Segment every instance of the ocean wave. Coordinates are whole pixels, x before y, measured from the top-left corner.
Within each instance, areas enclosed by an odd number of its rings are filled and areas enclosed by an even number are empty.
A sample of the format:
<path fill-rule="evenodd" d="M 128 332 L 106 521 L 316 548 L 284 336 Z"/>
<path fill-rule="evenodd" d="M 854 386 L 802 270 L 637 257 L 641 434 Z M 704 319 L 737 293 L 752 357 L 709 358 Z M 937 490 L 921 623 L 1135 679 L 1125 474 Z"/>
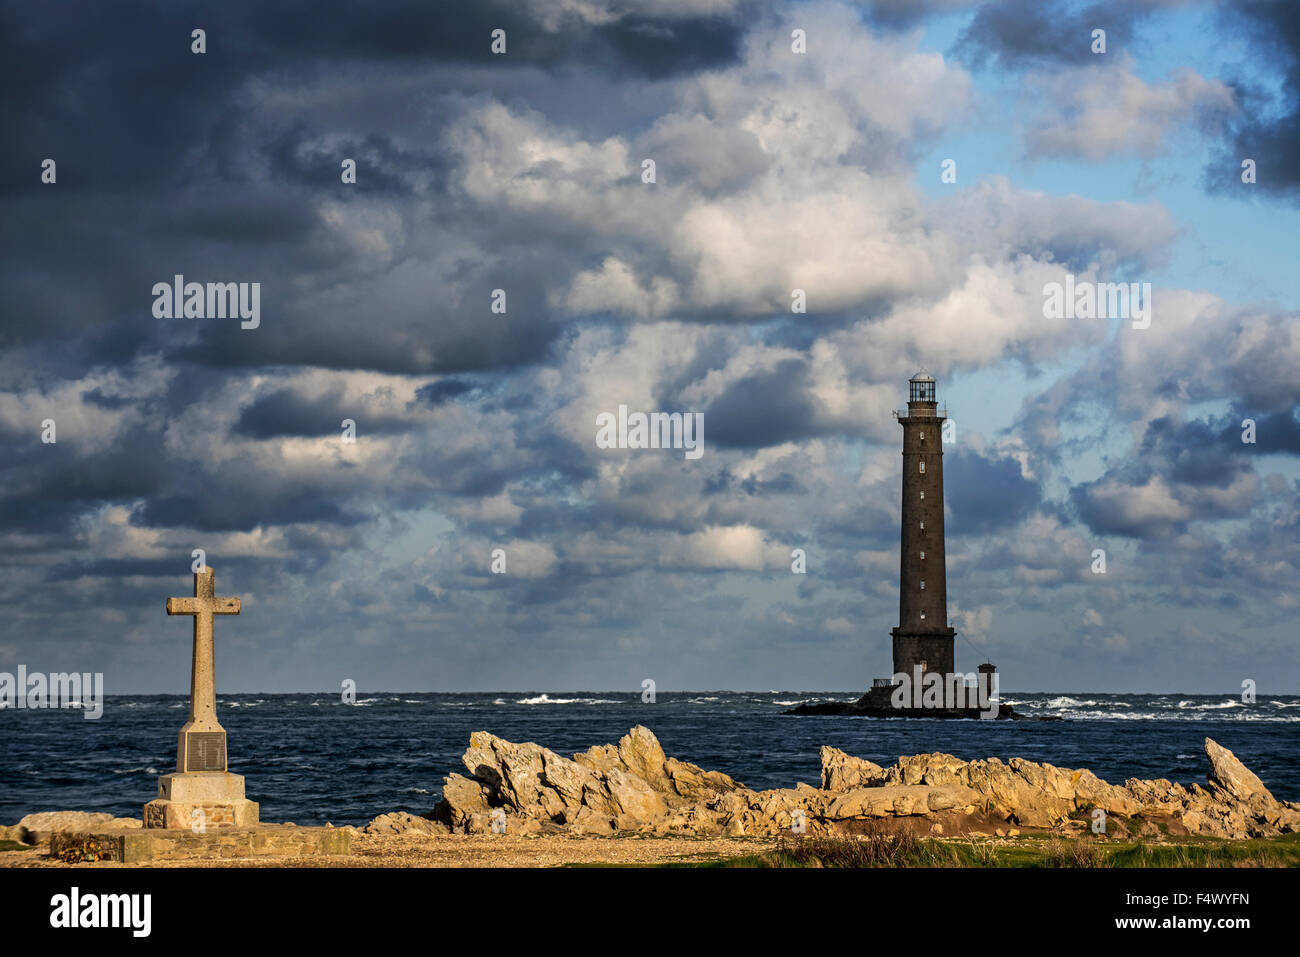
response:
<path fill-rule="evenodd" d="M 516 704 L 530 705 L 547 704 L 618 704 L 618 701 L 611 699 L 587 698 L 559 698 L 553 699 L 544 693 L 535 697 L 515 700 Z"/>
<path fill-rule="evenodd" d="M 1273 724 L 1300 723 L 1300 716 L 1255 712 L 1233 712 L 1230 718 L 1218 710 L 1198 711 L 1189 709 L 1182 712 L 1158 711 L 1121 711 L 1061 709 L 1056 715 L 1067 720 L 1092 721 L 1102 720 L 1135 721 L 1219 722 L 1225 721 Z"/>
<path fill-rule="evenodd" d="M 1229 699 L 1215 703 L 1199 703 L 1189 700 L 1180 700 L 1177 706 L 1179 709 L 1200 710 L 1221 710 L 1231 708 L 1245 707 L 1244 703 L 1236 699 Z"/>
<path fill-rule="evenodd" d="M 1061 708 L 1094 707 L 1098 705 L 1098 701 L 1091 699 L 1080 700 L 1069 696 L 1056 696 L 1040 704 L 1041 707 Z"/>

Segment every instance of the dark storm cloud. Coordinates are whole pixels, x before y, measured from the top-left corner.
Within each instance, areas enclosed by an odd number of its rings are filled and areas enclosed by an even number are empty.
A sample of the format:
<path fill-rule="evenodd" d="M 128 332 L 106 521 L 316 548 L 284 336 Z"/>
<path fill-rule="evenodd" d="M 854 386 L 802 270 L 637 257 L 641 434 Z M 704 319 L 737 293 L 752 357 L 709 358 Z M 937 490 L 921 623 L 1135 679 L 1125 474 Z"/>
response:
<path fill-rule="evenodd" d="M 946 530 L 954 536 L 987 534 L 1014 526 L 1039 509 L 1042 502 L 1042 490 L 1038 483 L 1023 476 L 1018 462 L 1014 458 L 982 454 L 975 451 L 959 448 L 944 455 L 946 502 L 952 514 Z"/>
<path fill-rule="evenodd" d="M 85 578 L 164 577 L 175 576 L 183 564 L 180 552 L 175 556 L 148 559 L 142 558 L 115 559 L 109 558 L 64 563 L 51 568 L 48 573 L 49 580 L 73 580 Z"/>
<path fill-rule="evenodd" d="M 113 185 L 129 189 L 172 179 L 186 152 L 205 143 L 205 133 L 234 108 L 230 94 L 254 75 L 328 69 L 333 65 L 370 61 L 378 66 L 447 63 L 509 69 L 571 65 L 660 76 L 718 66 L 735 59 L 743 19 L 695 18 L 657 24 L 641 16 L 595 27 L 574 19 L 561 30 L 547 31 L 518 4 L 472 0 L 457 3 L 398 0 L 360 4 L 304 2 L 261 3 L 129 2 L 118 3 L 10 3 L 0 14 L 0 123 L 9 141 L 25 147 L 0 154 L 0 191 L 32 190 L 32 171 L 44 156 L 62 157 L 68 164 L 63 190 Z M 497 57 L 490 52 L 491 32 L 498 27 L 507 31 L 508 53 Z M 191 31 L 197 27 L 207 30 L 207 54 L 191 54 Z"/>
<path fill-rule="evenodd" d="M 1169 417 L 1161 417 L 1148 425 L 1136 457 L 1138 471 L 1145 472 L 1167 462 L 1167 474 L 1176 480 L 1198 485 L 1226 485 L 1245 466 L 1230 453 L 1238 451 L 1228 439 L 1234 439 L 1241 445 L 1239 436 L 1223 435 L 1209 423 L 1201 420 L 1181 422 Z"/>
<path fill-rule="evenodd" d="M 897 548 L 899 541 L 898 515 L 890 507 L 898 498 L 892 491 L 885 499 L 864 495 L 858 500 L 850 500 L 845 508 L 835 510 L 829 517 L 829 521 L 820 522 L 813 530 L 818 549 L 840 551 L 848 573 L 855 576 L 862 575 L 861 568 L 852 564 L 852 557 L 858 550 Z"/>
<path fill-rule="evenodd" d="M 954 51 L 961 60 L 975 67 L 996 66 L 1009 69 L 1028 67 L 1078 65 L 1095 61 L 1097 56 L 1091 52 L 1091 34 L 1094 29 L 1105 29 L 1108 53 L 1117 51 L 1131 42 L 1134 23 L 1159 4 L 1134 0 L 1108 0 L 1083 6 L 1064 0 L 1001 0 L 983 4 L 955 43 Z"/>
<path fill-rule="evenodd" d="M 797 477 L 788 472 L 783 472 L 770 479 L 761 479 L 752 475 L 739 482 L 736 487 L 747 495 L 760 496 L 773 493 L 788 494 L 801 494 L 807 491 Z"/>
<path fill-rule="evenodd" d="M 84 456 L 77 453 L 78 436 L 65 421 L 54 444 L 39 443 L 34 432 L 7 452 L 3 460 L 5 481 L 0 494 L 0 528 L 22 529 L 27 532 L 61 536 L 69 534 L 82 514 L 105 503 L 129 501 L 165 489 L 171 468 L 161 455 L 162 435 L 149 428 L 133 428 L 120 435 L 106 448 Z"/>
<path fill-rule="evenodd" d="M 340 156 L 355 160 L 358 174 L 355 189 L 343 194 L 341 198 L 350 201 L 355 197 L 378 195 L 394 199 L 412 196 L 418 192 L 443 192 L 449 165 L 443 155 L 437 152 L 406 147 L 395 142 L 390 135 L 374 132 L 362 137 L 343 136 L 325 148 L 319 132 L 304 123 L 282 133 L 267 149 L 273 178 L 308 188 L 317 188 L 324 184 L 339 181 L 342 169 Z"/>
<path fill-rule="evenodd" d="M 1241 430 L 1200 420 L 1179 422 L 1167 417 L 1151 421 L 1137 450 L 1096 480 L 1074 485 L 1068 496 L 1079 517 L 1096 532 L 1153 540 L 1186 529 L 1190 522 L 1243 517 L 1254 504 L 1252 446 L 1241 443 Z M 1159 502 L 1150 501 L 1159 489 L 1165 489 Z"/>
<path fill-rule="evenodd" d="M 1243 414 L 1210 421 L 1195 420 L 1179 423 L 1167 417 L 1150 422 L 1132 466 L 1133 474 L 1146 478 L 1153 474 L 1161 474 L 1176 482 L 1199 487 L 1227 487 L 1242 474 L 1252 469 L 1251 460 L 1256 455 L 1269 452 L 1300 453 L 1300 425 L 1291 411 L 1256 417 L 1256 442 L 1252 444 L 1242 442 L 1243 429 L 1240 423 L 1249 416 Z"/>
<path fill-rule="evenodd" d="M 340 434 L 341 421 L 351 418 L 356 422 L 359 431 L 368 434 L 392 434 L 407 431 L 413 426 L 412 421 L 395 417 L 366 415 L 358 409 L 357 403 L 345 401 L 340 390 L 321 397 L 307 397 L 287 387 L 261 397 L 242 409 L 233 431 L 240 435 L 260 439 L 279 437 L 315 437 Z"/>
<path fill-rule="evenodd" d="M 869 21 L 874 25 L 887 29 L 907 29 L 934 15 L 960 11 L 978 4 L 982 0 L 858 0 L 858 4 L 863 8 Z"/>
<path fill-rule="evenodd" d="M 233 489 L 228 488 L 218 500 L 205 489 L 154 495 L 132 514 L 133 523 L 143 526 L 171 526 L 190 527 L 209 532 L 249 531 L 261 526 L 287 525 L 302 522 L 346 526 L 356 525 L 366 519 L 363 514 L 343 504 L 329 500 L 320 490 L 285 484 L 270 488 L 258 482 L 244 482 Z M 207 479 L 212 482 L 233 478 L 231 469 Z"/>
<path fill-rule="evenodd" d="M 544 296 L 528 275 L 518 275 L 509 287 L 519 314 L 499 315 L 488 311 L 493 280 L 482 265 L 470 271 L 481 279 L 463 280 L 461 287 L 450 289 L 430 275 L 385 276 L 366 283 L 357 283 L 330 309 L 314 300 L 306 301 L 274 282 L 263 287 L 263 325 L 244 337 L 228 326 L 209 322 L 199 327 L 200 342 L 178 348 L 171 355 L 188 361 L 225 369 L 271 366 L 309 366 L 331 369 L 365 369 L 398 374 L 474 372 L 533 363 L 545 357 L 560 330 L 545 308 L 524 309 L 524 303 L 544 301 Z M 373 318 L 377 313 L 383 325 L 383 335 L 373 335 Z"/>
<path fill-rule="evenodd" d="M 724 447 L 760 448 L 809 437 L 822 433 L 816 423 L 817 404 L 810 393 L 810 369 L 804 359 L 788 359 L 780 362 L 772 369 L 751 374 L 732 383 L 704 411 L 708 441 Z"/>
<path fill-rule="evenodd" d="M 1228 145 L 1204 171 L 1207 189 L 1240 195 L 1241 162 L 1250 157 L 1257 165 L 1257 183 L 1249 188 L 1286 196 L 1294 201 L 1300 200 L 1300 5 L 1291 0 L 1239 0 L 1219 8 L 1219 21 L 1226 31 L 1245 34 L 1251 44 L 1251 51 L 1265 69 L 1280 77 L 1282 103 L 1272 103 L 1267 95 L 1245 80 L 1236 84 L 1238 94 L 1244 102 Z"/>
<path fill-rule="evenodd" d="M 1253 416 L 1242 414 L 1229 420 L 1220 438 L 1229 443 L 1233 441 L 1240 442 L 1243 431 L 1241 422 L 1248 418 L 1255 418 L 1255 448 L 1262 453 L 1283 453 L 1300 455 L 1300 420 L 1296 416 L 1296 409 L 1260 416 Z"/>
<path fill-rule="evenodd" d="M 725 467 L 702 482 L 701 490 L 704 494 L 713 495 L 734 496 L 739 493 L 749 496 L 760 497 L 789 494 L 806 494 L 807 489 L 798 477 L 789 472 L 782 472 L 770 478 L 761 478 L 752 474 L 740 480 Z"/>
<path fill-rule="evenodd" d="M 678 72 L 686 72 L 717 68 L 736 59 L 745 15 L 743 6 L 734 20 L 722 17 L 702 17 L 665 24 L 642 16 L 625 18 L 613 24 L 600 26 L 592 32 L 597 42 L 593 51 L 609 69 L 630 69 L 652 78 L 662 78 Z M 600 49 L 606 43 L 612 56 Z"/>
<path fill-rule="evenodd" d="M 72 349 L 94 348 L 86 360 L 120 361 L 151 350 L 158 329 L 123 330 L 121 323 L 148 319 L 149 287 L 173 273 L 291 278 L 336 284 L 356 274 L 355 251 L 341 245 L 319 218 L 322 189 L 332 189 L 341 204 L 442 192 L 447 172 L 445 153 L 394 139 L 385 112 L 409 108 L 409 90 L 385 98 L 383 84 L 397 71 L 451 71 L 429 87 L 434 94 L 491 89 L 493 73 L 542 67 L 658 77 L 732 62 L 743 34 L 743 7 L 728 17 L 675 17 L 661 24 L 644 16 L 594 26 L 574 17 L 551 29 L 528 13 L 547 9 L 502 2 L 427 3 L 403 1 L 367 4 L 135 2 L 62 6 L 25 2 L 0 10 L 0 125 L 11 148 L 0 151 L 0 191 L 8 200 L 0 227 L 1 275 L 12 308 L 0 320 L 0 345 L 75 339 Z M 203 347 L 173 354 L 222 367 L 285 363 L 422 372 L 516 364 L 535 360 L 551 340 L 544 322 L 471 332 L 455 319 L 438 323 L 430 309 L 432 361 L 413 361 L 422 332 L 397 312 L 395 333 L 358 344 L 346 328 L 266 332 L 261 351 L 203 330 Z M 345 93 L 377 92 L 373 107 L 336 130 L 325 121 L 330 98 L 309 96 L 295 116 L 296 95 L 336 76 Z M 420 123 L 399 125 L 408 135 L 435 134 L 449 114 L 438 102 L 425 104 Z M 339 191 L 339 156 L 357 158 L 360 168 L 356 187 Z M 430 287 L 431 300 L 454 312 L 470 309 L 455 292 Z M 40 164 L 48 156 L 58 163 L 57 185 L 40 183 Z M 508 30 L 508 55 L 490 53 L 492 29 Z M 266 109 L 261 95 L 281 90 L 287 97 L 283 113 Z M 207 30 L 207 53 L 191 53 L 191 30 Z M 554 263 L 537 267 L 532 284 L 539 289 Z M 472 222 L 473 212 L 461 209 L 438 218 Z M 503 245 L 491 227 L 478 238 L 489 246 Z"/>
<path fill-rule="evenodd" d="M 467 394 L 474 392 L 476 388 L 473 384 L 462 380 L 448 378 L 419 387 L 416 391 L 417 400 L 431 406 L 438 406 Z"/>

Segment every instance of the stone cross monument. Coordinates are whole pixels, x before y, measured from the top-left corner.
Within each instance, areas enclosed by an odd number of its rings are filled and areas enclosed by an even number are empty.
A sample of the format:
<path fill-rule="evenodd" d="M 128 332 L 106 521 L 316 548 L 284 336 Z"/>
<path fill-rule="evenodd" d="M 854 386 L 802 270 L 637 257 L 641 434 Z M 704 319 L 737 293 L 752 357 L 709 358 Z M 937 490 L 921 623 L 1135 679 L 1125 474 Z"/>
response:
<path fill-rule="evenodd" d="M 168 615 L 193 615 L 193 645 L 190 716 L 179 732 L 177 772 L 159 778 L 158 798 L 144 806 L 144 827 L 202 829 L 254 825 L 258 822 L 258 804 L 245 799 L 243 776 L 227 773 L 226 733 L 216 718 L 214 667 L 214 615 L 238 615 L 241 610 L 240 598 L 215 597 L 214 570 L 206 565 L 194 574 L 194 597 L 168 598 L 166 608 Z"/>

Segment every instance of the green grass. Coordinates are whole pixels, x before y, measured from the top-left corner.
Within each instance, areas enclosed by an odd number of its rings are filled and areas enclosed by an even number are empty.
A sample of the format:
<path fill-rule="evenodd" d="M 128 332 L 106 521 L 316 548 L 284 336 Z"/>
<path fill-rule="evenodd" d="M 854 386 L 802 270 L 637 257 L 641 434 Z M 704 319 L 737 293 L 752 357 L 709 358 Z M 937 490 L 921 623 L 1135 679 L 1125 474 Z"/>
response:
<path fill-rule="evenodd" d="M 15 841 L 9 840 L 0 840 L 0 851 L 6 851 L 29 850 L 34 849 L 35 845 L 30 845 Z"/>
<path fill-rule="evenodd" d="M 1035 867 L 1058 868 L 1225 867 L 1300 867 L 1300 833 L 1277 838 L 1236 841 L 1191 837 L 1176 843 L 1153 843 L 1122 841 L 1098 841 L 1086 836 L 1074 839 L 1029 837 L 1009 840 L 980 839 L 976 840 L 919 838 L 907 833 L 873 833 L 862 838 L 840 837 L 813 837 L 781 840 L 772 850 L 711 861 L 662 865 L 675 867 L 770 868 L 828 867 L 847 868 L 870 867 Z"/>

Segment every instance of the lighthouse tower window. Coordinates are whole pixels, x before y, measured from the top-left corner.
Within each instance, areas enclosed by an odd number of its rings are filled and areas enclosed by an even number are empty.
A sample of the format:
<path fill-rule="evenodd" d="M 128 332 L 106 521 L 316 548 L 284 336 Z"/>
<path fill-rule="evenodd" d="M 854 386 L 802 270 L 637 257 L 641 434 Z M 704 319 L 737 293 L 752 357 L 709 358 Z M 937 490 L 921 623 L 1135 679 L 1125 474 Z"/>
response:
<path fill-rule="evenodd" d="M 919 557 L 922 560 L 926 559 L 925 558 L 925 552 L 920 550 Z"/>
<path fill-rule="evenodd" d="M 923 590 L 925 589 L 925 581 L 921 579 L 920 584 L 920 589 Z"/>
<path fill-rule="evenodd" d="M 922 491 L 919 493 L 921 501 L 922 499 L 923 501 L 925 497 L 925 493 L 926 492 Z"/>
<path fill-rule="evenodd" d="M 920 613 L 920 617 L 921 619 L 925 619 L 925 612 L 923 611 L 921 612 Z"/>
<path fill-rule="evenodd" d="M 919 524 L 920 529 L 924 531 L 925 526 L 923 521 L 922 520 Z"/>

